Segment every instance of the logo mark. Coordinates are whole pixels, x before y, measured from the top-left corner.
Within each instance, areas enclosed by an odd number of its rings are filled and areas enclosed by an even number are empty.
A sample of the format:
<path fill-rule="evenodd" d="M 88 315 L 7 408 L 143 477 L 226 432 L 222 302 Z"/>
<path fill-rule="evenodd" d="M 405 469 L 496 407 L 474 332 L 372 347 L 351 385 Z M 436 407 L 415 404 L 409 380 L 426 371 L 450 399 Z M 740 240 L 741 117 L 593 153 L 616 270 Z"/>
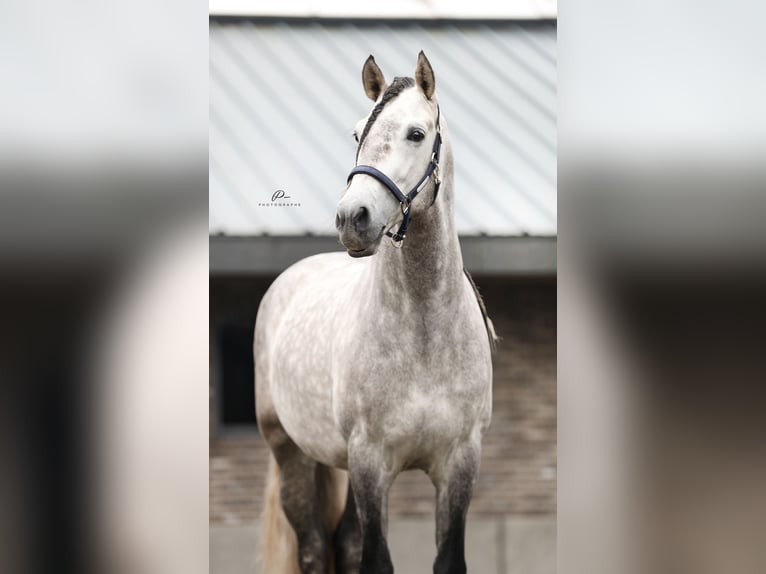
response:
<path fill-rule="evenodd" d="M 271 201 L 267 202 L 259 202 L 258 207 L 301 207 L 301 203 L 296 201 L 287 201 L 291 200 L 291 196 L 286 193 L 283 189 L 278 189 L 271 195 Z"/>
<path fill-rule="evenodd" d="M 285 191 L 281 189 L 277 189 L 273 194 L 271 199 L 272 203 L 275 202 L 280 199 L 290 199 L 291 196 L 286 195 Z"/>

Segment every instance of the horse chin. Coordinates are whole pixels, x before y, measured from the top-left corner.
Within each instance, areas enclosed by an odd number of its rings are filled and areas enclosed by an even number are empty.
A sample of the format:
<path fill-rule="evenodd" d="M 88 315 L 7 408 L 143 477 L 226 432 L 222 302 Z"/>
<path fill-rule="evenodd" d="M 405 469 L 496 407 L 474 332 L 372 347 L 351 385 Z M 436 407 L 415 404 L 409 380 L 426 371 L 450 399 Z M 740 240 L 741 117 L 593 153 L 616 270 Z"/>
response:
<path fill-rule="evenodd" d="M 355 258 L 360 258 L 374 255 L 377 251 L 380 245 L 383 234 L 382 230 L 381 233 L 369 244 L 362 248 L 357 248 L 358 244 L 350 245 L 344 245 L 346 247 L 348 255 Z M 341 238 L 341 242 L 343 245 L 343 240 Z"/>
<path fill-rule="evenodd" d="M 357 258 L 367 257 L 373 255 L 377 252 L 378 245 L 376 244 L 362 250 L 355 250 L 347 249 L 347 253 L 352 257 Z"/>

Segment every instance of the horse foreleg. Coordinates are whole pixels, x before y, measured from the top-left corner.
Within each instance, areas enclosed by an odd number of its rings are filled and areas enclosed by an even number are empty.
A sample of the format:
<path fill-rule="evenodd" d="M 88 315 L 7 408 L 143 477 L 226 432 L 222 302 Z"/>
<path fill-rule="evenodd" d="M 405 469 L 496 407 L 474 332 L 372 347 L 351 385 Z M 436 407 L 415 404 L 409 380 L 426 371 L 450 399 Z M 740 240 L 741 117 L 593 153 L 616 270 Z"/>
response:
<path fill-rule="evenodd" d="M 361 532 L 357 510 L 351 484 L 349 481 L 345 509 L 334 535 L 335 564 L 336 574 L 359 574 L 360 568 L 362 547 Z"/>
<path fill-rule="evenodd" d="M 358 513 L 362 542 L 362 549 L 360 571 L 365 574 L 392 574 L 394 570 L 385 536 L 387 531 L 387 501 L 388 491 L 394 476 L 385 470 L 382 458 L 376 449 L 365 446 L 355 446 L 351 444 L 349 450 L 349 476 Z"/>
<path fill-rule="evenodd" d="M 467 569 L 464 549 L 466 516 L 473 492 L 473 488 L 478 472 L 480 449 L 478 445 L 473 443 L 458 446 L 431 476 L 437 491 L 436 531 L 437 555 L 433 570 L 434 574 L 465 574 Z"/>

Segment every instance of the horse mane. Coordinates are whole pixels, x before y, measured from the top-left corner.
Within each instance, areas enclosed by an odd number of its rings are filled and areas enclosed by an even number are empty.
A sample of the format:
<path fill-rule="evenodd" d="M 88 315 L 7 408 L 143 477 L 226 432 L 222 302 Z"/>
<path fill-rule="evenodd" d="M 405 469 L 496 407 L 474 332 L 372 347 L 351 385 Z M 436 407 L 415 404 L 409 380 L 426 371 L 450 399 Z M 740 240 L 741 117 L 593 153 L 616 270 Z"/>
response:
<path fill-rule="evenodd" d="M 494 353 L 496 349 L 496 345 L 499 340 L 499 338 L 496 333 L 492 322 L 488 315 L 483 299 L 472 277 L 468 271 L 464 268 L 464 272 L 472 287 L 481 311 L 487 332 L 491 350 Z"/>
<path fill-rule="evenodd" d="M 386 89 L 380 101 L 376 104 L 371 113 L 361 135 L 357 152 L 357 156 L 363 142 L 375 121 L 387 103 L 398 96 L 404 90 L 415 85 L 414 79 L 410 77 L 395 77 L 390 85 Z"/>

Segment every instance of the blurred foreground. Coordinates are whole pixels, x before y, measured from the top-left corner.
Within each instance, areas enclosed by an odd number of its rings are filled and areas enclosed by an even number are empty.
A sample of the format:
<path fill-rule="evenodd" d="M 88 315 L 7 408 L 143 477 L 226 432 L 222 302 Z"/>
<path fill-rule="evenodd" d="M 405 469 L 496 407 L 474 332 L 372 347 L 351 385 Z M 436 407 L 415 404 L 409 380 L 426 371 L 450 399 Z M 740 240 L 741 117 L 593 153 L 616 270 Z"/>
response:
<path fill-rule="evenodd" d="M 766 45 L 759 29 L 766 7 L 745 2 L 649 2 L 640 3 L 598 2 L 562 4 L 559 14 L 559 299 L 559 571 L 583 573 L 753 574 L 766 571 L 766 361 L 766 116 L 763 112 L 766 77 L 751 72 L 762 67 Z"/>
<path fill-rule="evenodd" d="M 207 572 L 207 94 L 207 4 L 191 3 L 108 2 L 92 5 L 10 1 L 3 6 L 0 63 L 3 74 L 3 105 L 0 111 L 0 262 L 0 569 L 3 573 L 70 572 Z"/>

